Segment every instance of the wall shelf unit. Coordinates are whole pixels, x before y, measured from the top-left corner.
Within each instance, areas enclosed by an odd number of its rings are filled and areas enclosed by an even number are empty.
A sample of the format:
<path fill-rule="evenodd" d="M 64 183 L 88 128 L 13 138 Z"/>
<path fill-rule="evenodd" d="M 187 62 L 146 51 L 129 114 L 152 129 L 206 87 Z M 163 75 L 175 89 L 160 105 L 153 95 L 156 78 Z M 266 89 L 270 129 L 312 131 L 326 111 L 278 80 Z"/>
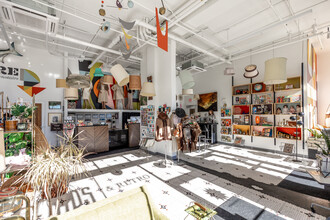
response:
<path fill-rule="evenodd" d="M 274 145 L 276 145 L 276 139 L 280 139 L 295 140 L 296 127 L 293 127 L 294 121 L 290 121 L 290 116 L 294 116 L 303 109 L 302 106 L 302 94 L 301 77 L 290 77 L 286 83 L 275 85 L 266 85 L 262 82 L 258 82 L 249 84 L 239 85 L 232 86 L 232 139 L 234 135 L 251 136 L 251 142 L 253 142 L 253 137 L 270 138 L 274 138 Z M 298 128 L 298 140 L 302 140 L 303 128 Z"/>

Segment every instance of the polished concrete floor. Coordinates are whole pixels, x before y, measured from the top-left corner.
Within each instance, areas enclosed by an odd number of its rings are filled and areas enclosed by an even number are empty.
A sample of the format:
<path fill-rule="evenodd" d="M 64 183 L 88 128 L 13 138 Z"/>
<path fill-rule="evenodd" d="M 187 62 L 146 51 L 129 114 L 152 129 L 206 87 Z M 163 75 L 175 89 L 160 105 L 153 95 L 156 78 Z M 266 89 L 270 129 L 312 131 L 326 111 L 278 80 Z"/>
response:
<path fill-rule="evenodd" d="M 163 162 L 164 157 L 160 155 L 154 155 L 144 150 L 139 149 L 91 158 L 88 164 L 90 176 L 75 180 L 70 183 L 69 192 L 60 198 L 59 214 L 112 196 L 125 191 L 141 186 L 146 185 L 152 196 L 152 200 L 159 209 L 170 219 L 177 220 L 184 219 L 188 215 L 184 210 L 194 201 L 198 202 L 217 211 L 216 219 L 326 219 L 330 214 L 320 209 L 316 210 L 317 214 L 310 211 L 309 206 L 313 202 L 329 206 L 330 191 L 324 191 L 324 186 L 318 184 L 304 171 L 308 169 L 315 169 L 316 165 L 315 161 L 304 159 L 299 163 L 292 162 L 292 157 L 288 156 L 241 148 L 224 145 L 215 145 L 204 151 L 180 154 L 180 160 L 165 166 Z M 45 201 L 39 201 L 38 218 L 43 220 L 48 214 L 48 208 Z M 191 216 L 185 219 L 193 219 Z"/>

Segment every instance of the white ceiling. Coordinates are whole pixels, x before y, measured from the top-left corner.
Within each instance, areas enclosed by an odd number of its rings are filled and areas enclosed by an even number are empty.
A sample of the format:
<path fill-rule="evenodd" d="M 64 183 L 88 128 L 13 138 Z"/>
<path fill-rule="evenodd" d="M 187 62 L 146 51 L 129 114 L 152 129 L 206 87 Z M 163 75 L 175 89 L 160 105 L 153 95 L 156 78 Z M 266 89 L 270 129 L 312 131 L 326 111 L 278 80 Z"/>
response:
<path fill-rule="evenodd" d="M 237 0 L 233 1 L 223 0 L 163 0 L 167 11 L 165 15 L 169 20 L 169 26 L 178 19 L 183 18 L 170 28 L 170 33 L 199 48 L 193 48 L 181 43 L 177 43 L 178 62 L 195 57 L 206 64 L 213 64 L 221 61 L 220 58 L 231 59 L 247 55 L 253 51 L 270 48 L 274 45 L 279 45 L 308 36 L 326 32 L 326 28 L 330 25 L 330 0 Z M 11 0 L 11 1 L 30 8 L 56 15 L 59 19 L 59 28 L 57 34 L 63 36 L 72 38 L 98 46 L 107 47 L 118 35 L 122 35 L 121 28 L 118 18 L 128 21 L 144 21 L 155 27 L 155 7 L 161 8 L 161 0 L 132 0 L 135 4 L 133 8 L 126 9 L 128 0 L 120 0 L 125 8 L 120 10 L 116 7 L 115 0 L 104 0 L 103 8 L 107 11 L 105 18 L 99 15 L 102 0 Z M 50 36 L 46 37 L 47 33 L 36 33 L 30 30 L 33 28 L 24 29 L 11 25 L 6 25 L 8 34 L 16 41 L 21 41 L 16 37 L 25 38 L 24 44 L 46 48 L 47 39 L 49 51 L 62 54 L 66 50 L 70 56 L 83 57 L 94 59 L 102 50 L 63 40 Z M 112 62 L 118 57 L 118 62 L 138 68 L 138 61 L 133 59 L 128 62 L 116 54 L 107 52 L 100 60 Z M 104 18 L 111 23 L 111 30 L 106 34 L 100 30 Z M 129 34 L 140 37 L 137 33 L 138 25 L 136 24 Z M 133 39 L 128 43 L 135 48 L 139 48 L 137 40 Z M 188 7 L 184 11 L 189 12 L 184 16 L 178 13 L 184 6 Z M 133 56 L 140 57 L 139 50 L 133 52 Z M 112 49 L 119 51 L 120 47 L 117 43 Z M 325 34 L 320 34 L 320 40 L 325 40 Z M 303 15 L 295 19 L 289 19 L 302 13 Z M 211 53 L 215 56 L 206 55 L 203 50 Z M 304 14 L 309 9 L 313 9 L 311 13 Z M 149 40 L 148 43 L 155 44 L 154 40 Z M 140 45 L 145 42 L 141 40 Z M 316 47 L 320 46 L 315 42 Z M 0 38 L 4 39 L 1 34 Z"/>

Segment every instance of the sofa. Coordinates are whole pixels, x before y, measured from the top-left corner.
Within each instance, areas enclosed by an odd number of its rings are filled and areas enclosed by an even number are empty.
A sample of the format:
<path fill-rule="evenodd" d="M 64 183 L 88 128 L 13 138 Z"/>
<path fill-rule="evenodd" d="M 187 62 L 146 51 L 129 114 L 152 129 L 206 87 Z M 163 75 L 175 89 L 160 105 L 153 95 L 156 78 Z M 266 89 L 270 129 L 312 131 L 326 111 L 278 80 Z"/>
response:
<path fill-rule="evenodd" d="M 155 206 L 151 200 L 150 196 L 145 186 L 144 186 L 125 192 L 124 192 L 109 198 L 90 204 L 86 206 L 82 206 L 78 208 L 58 216 L 53 216 L 48 219 L 51 220 L 105 220 L 105 219 L 109 220 L 113 219 L 128 220 L 168 220 L 168 218 L 160 212 L 159 208 Z"/>

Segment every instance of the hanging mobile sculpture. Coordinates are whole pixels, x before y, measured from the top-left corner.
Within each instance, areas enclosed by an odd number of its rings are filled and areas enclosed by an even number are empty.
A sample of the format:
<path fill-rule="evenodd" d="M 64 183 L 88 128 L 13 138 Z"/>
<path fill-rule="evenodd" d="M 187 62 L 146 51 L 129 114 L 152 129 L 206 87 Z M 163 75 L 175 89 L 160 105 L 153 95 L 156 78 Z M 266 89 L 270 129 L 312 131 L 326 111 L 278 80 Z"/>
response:
<path fill-rule="evenodd" d="M 157 39 L 158 47 L 166 51 L 168 51 L 168 21 L 166 21 L 166 30 L 165 35 L 163 35 L 161 29 L 159 21 L 158 10 L 159 9 L 155 8 L 156 17 L 157 33 Z"/>

